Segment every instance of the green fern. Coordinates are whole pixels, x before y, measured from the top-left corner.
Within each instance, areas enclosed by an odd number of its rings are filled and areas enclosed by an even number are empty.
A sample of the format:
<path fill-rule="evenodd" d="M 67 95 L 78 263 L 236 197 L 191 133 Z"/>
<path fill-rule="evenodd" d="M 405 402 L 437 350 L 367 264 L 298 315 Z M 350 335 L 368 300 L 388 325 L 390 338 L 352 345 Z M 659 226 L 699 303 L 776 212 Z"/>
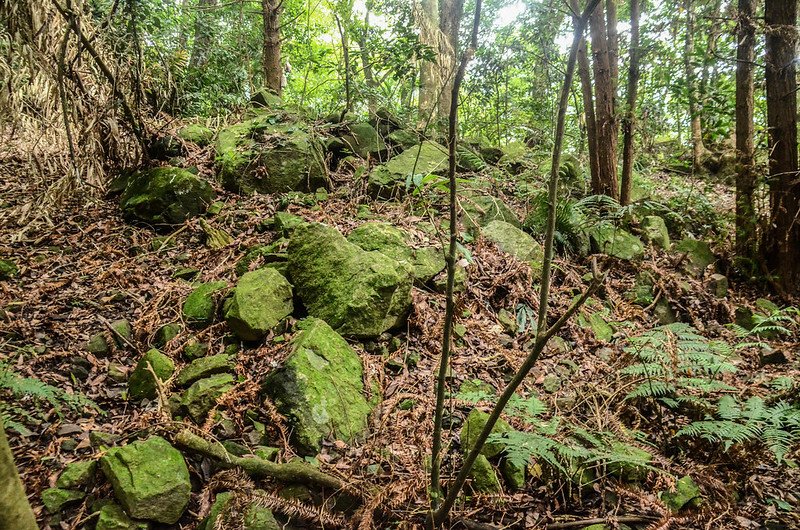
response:
<path fill-rule="evenodd" d="M 35 423 L 41 411 L 41 403 L 48 403 L 60 417 L 64 407 L 77 413 L 89 407 L 96 411 L 101 411 L 95 402 L 81 394 L 72 394 L 34 378 L 19 375 L 6 363 L 0 362 L 0 395 L 4 395 L 4 399 L 0 400 L 0 414 L 5 424 L 23 434 L 27 432 L 24 423 Z M 29 403 L 33 406 L 31 412 L 31 406 L 20 406 Z M 15 401 L 6 398 L 9 394 Z"/>
<path fill-rule="evenodd" d="M 623 350 L 637 362 L 621 370 L 621 374 L 639 381 L 627 395 L 627 399 L 646 398 L 656 399 L 670 408 L 676 408 L 682 403 L 690 403 L 700 406 L 708 406 L 707 395 L 735 389 L 719 379 L 722 374 L 736 372 L 736 367 L 728 361 L 732 353 L 730 346 L 721 341 L 710 341 L 699 335 L 695 329 L 685 323 L 675 323 L 652 329 L 629 339 L 629 345 Z"/>
<path fill-rule="evenodd" d="M 734 331 L 741 342 L 736 345 L 736 350 L 752 347 L 764 347 L 768 345 L 764 338 L 791 335 L 793 327 L 797 326 L 797 316 L 800 315 L 800 310 L 792 306 L 781 308 L 756 302 L 761 312 L 754 312 L 751 317 L 753 325 L 750 329 L 735 323 L 728 324 L 728 327 Z"/>
<path fill-rule="evenodd" d="M 585 232 L 588 222 L 579 209 L 575 207 L 575 202 L 570 199 L 560 199 L 556 206 L 556 218 L 554 236 L 554 243 L 557 250 L 562 253 L 578 253 L 581 249 L 582 241 L 586 239 Z M 545 232 L 549 207 L 547 192 L 541 192 L 534 196 L 531 203 L 531 210 L 524 222 L 524 227 L 533 234 L 541 234 Z"/>

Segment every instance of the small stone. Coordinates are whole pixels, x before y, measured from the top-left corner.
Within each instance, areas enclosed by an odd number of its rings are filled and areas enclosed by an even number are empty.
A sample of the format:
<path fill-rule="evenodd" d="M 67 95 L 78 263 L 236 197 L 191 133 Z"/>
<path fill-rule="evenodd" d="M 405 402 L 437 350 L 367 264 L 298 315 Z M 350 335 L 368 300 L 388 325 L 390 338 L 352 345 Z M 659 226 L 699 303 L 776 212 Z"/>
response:
<path fill-rule="evenodd" d="M 198 380 L 189 387 L 184 394 L 182 400 L 182 404 L 187 410 L 192 418 L 198 423 L 204 421 L 209 411 L 217 404 L 217 399 L 233 388 L 234 378 L 231 374 L 220 374 L 207 378 Z"/>
<path fill-rule="evenodd" d="M 664 219 L 658 216 L 644 216 L 641 224 L 642 232 L 642 236 L 644 241 L 651 244 L 657 248 L 665 249 L 669 249 L 671 244 L 669 233 Z"/>
<path fill-rule="evenodd" d="M 244 516 L 240 530 L 278 530 L 282 528 L 275 519 L 271 511 L 256 504 L 251 504 L 244 508 Z M 217 494 L 215 501 L 210 510 L 205 526 L 205 530 L 214 530 L 217 526 L 221 517 L 224 522 L 230 523 L 232 521 L 226 521 L 226 508 L 233 497 L 229 491 Z M 265 494 L 262 490 L 255 490 L 255 493 Z M 226 524 L 222 527 L 228 527 Z"/>
<path fill-rule="evenodd" d="M 143 355 L 130 376 L 128 394 L 130 399 L 136 400 L 147 399 L 154 399 L 158 394 L 158 383 L 147 365 L 149 365 L 157 378 L 162 382 L 168 379 L 174 372 L 175 368 L 174 361 L 156 349 L 151 349 Z"/>
<path fill-rule="evenodd" d="M 558 376 L 554 375 L 549 375 L 544 378 L 542 385 L 545 391 L 552 394 L 558 391 L 561 387 L 561 380 Z"/>
<path fill-rule="evenodd" d="M 520 490 L 524 488 L 525 484 L 525 467 L 517 465 L 507 458 L 504 458 L 501 463 L 501 474 L 510 488 L 514 490 Z"/>
<path fill-rule="evenodd" d="M 529 235 L 509 222 L 493 220 L 480 230 L 482 236 L 493 243 L 502 251 L 523 262 L 528 263 L 531 268 L 533 281 L 538 281 L 541 275 L 543 252 L 542 246 Z"/>
<path fill-rule="evenodd" d="M 111 447 L 117 442 L 118 436 L 110 433 L 106 433 L 101 431 L 93 431 L 89 433 L 90 445 L 96 449 L 100 449 L 104 447 Z"/>
<path fill-rule="evenodd" d="M 725 298 L 728 293 L 728 281 L 727 277 L 721 274 L 715 273 L 710 276 L 708 286 L 710 291 L 718 298 Z"/>
<path fill-rule="evenodd" d="M 129 515 L 135 518 L 155 521 L 166 524 L 174 524 L 180 518 L 190 499 L 191 487 L 189 472 L 182 454 L 164 439 L 158 436 L 152 436 L 146 440 L 133 442 L 123 447 L 111 448 L 101 459 L 102 470 L 111 483 L 116 497 Z"/>
<path fill-rule="evenodd" d="M 57 488 L 74 489 L 80 486 L 89 486 L 93 481 L 97 465 L 96 461 L 92 460 L 85 460 L 71 463 L 66 466 L 60 475 L 56 483 Z"/>
<path fill-rule="evenodd" d="M 211 356 L 198 358 L 182 369 L 177 376 L 175 380 L 176 385 L 183 387 L 191 384 L 201 379 L 221 373 L 232 373 L 234 368 L 229 356 L 225 354 L 219 354 Z"/>
<path fill-rule="evenodd" d="M 88 340 L 86 344 L 86 351 L 95 355 L 106 355 L 110 353 L 111 347 L 108 342 L 104 333 L 97 333 Z"/>
<path fill-rule="evenodd" d="M 291 286 L 284 276 L 272 268 L 264 268 L 249 272 L 241 276 L 231 296 L 226 302 L 224 308 L 225 320 L 231 330 L 241 339 L 247 341 L 257 341 L 293 312 L 293 295 Z"/>
<path fill-rule="evenodd" d="M 190 267 L 181 267 L 172 273 L 172 278 L 186 280 L 192 280 L 198 276 L 200 272 L 198 269 Z"/>
<path fill-rule="evenodd" d="M 209 350 L 209 346 L 207 344 L 201 343 L 195 338 L 190 338 L 184 346 L 183 354 L 186 358 L 190 360 L 194 360 L 203 357 L 207 354 Z M 227 354 L 227 348 L 226 351 Z"/>
<path fill-rule="evenodd" d="M 685 507 L 697 507 L 702 503 L 702 499 L 700 489 L 691 477 L 687 475 L 683 477 L 676 482 L 674 491 L 663 491 L 660 495 L 662 502 L 675 514 Z"/>
<path fill-rule="evenodd" d="M 469 452 L 473 447 L 489 418 L 489 414 L 483 412 L 477 409 L 473 409 L 468 416 L 460 432 L 460 438 L 462 450 L 465 453 Z M 504 444 L 497 442 L 487 442 L 483 447 L 481 451 L 482 455 L 488 458 L 492 458 L 499 455 L 504 449 Z M 501 434 L 509 432 L 513 430 L 506 421 L 499 419 L 494 426 L 491 432 L 493 434 Z"/>
<path fill-rule="evenodd" d="M 145 521 L 135 521 L 129 517 L 120 506 L 114 503 L 108 503 L 100 508 L 95 530 L 150 530 L 150 524 Z"/>
<path fill-rule="evenodd" d="M 494 469 L 486 457 L 481 453 L 476 459 L 470 473 L 472 480 L 472 486 L 473 490 L 483 493 L 502 493 L 502 487 Z"/>
<path fill-rule="evenodd" d="M 155 338 L 155 343 L 156 347 L 162 347 L 181 333 L 182 329 L 181 324 L 174 322 L 161 326 L 156 333 Z"/>
<path fill-rule="evenodd" d="M 85 493 L 80 491 L 60 488 L 48 488 L 41 492 L 42 503 L 47 511 L 52 514 L 58 513 L 65 505 L 79 501 L 85 497 Z"/>
<path fill-rule="evenodd" d="M 125 383 L 128 379 L 128 368 L 124 365 L 120 363 L 115 362 L 111 362 L 108 366 L 107 371 L 107 377 L 112 381 L 116 383 Z"/>
<path fill-rule="evenodd" d="M 110 326 L 113 332 L 112 334 L 118 348 L 122 348 L 126 347 L 128 342 L 131 342 L 133 338 L 133 332 L 131 324 L 125 319 L 113 321 Z"/>
<path fill-rule="evenodd" d="M 592 249 L 596 252 L 603 253 L 627 261 L 638 261 L 643 258 L 645 249 L 644 245 L 640 239 L 621 228 L 619 228 L 609 223 L 601 223 L 589 231 Z"/>
<path fill-rule="evenodd" d="M 222 291 L 227 287 L 227 283 L 222 281 L 216 281 L 201 284 L 194 289 L 189 295 L 185 301 L 182 308 L 184 318 L 188 323 L 202 327 L 206 326 L 212 323 L 216 314 L 218 306 L 218 300 Z"/>
<path fill-rule="evenodd" d="M 276 447 L 264 446 L 260 446 L 255 449 L 254 454 L 260 458 L 264 460 L 271 461 L 276 461 L 280 453 L 280 449 Z"/>
<path fill-rule="evenodd" d="M 681 268 L 688 273 L 696 277 L 701 277 L 707 268 L 715 262 L 716 258 L 712 252 L 708 243 L 702 241 L 691 239 L 684 239 L 675 243 L 673 250 L 676 255 L 685 254 L 684 260 L 681 263 Z"/>

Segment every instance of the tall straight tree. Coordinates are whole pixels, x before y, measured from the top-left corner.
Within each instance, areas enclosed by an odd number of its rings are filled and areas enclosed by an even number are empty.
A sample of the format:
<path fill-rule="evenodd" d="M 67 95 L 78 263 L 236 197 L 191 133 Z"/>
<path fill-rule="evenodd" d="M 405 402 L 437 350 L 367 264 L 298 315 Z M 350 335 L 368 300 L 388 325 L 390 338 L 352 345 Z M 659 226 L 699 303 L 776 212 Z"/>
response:
<path fill-rule="evenodd" d="M 214 31 L 212 25 L 212 15 L 211 11 L 217 4 L 217 0 L 199 0 L 196 9 L 194 28 L 194 40 L 190 57 L 189 66 L 192 68 L 201 68 L 206 65 L 208 58 L 208 53 L 211 47 Z"/>
<path fill-rule="evenodd" d="M 639 43 L 640 37 L 639 33 L 640 11 L 639 0 L 630 0 L 630 12 L 631 32 L 627 94 L 627 104 L 626 115 L 623 122 L 623 161 L 621 181 L 620 203 L 624 206 L 630 202 L 631 195 L 634 151 L 634 136 L 637 96 L 640 73 L 639 66 L 640 56 Z"/>
<path fill-rule="evenodd" d="M 597 135 L 590 62 L 588 58 L 587 45 L 585 37 L 581 37 L 576 56 L 578 74 L 580 79 L 585 119 L 590 166 L 591 190 L 600 190 L 599 177 L 599 164 L 597 152 Z M 578 24 L 581 9 L 577 0 L 571 0 L 571 6 L 573 13 L 573 25 Z"/>
<path fill-rule="evenodd" d="M 597 189 L 592 189 L 594 193 L 607 195 L 615 199 L 619 197 L 617 170 L 617 132 L 614 83 L 613 76 L 615 69 L 612 68 L 610 47 L 607 28 L 607 24 L 602 2 L 589 18 L 593 60 L 594 85 L 595 89 L 596 141 L 598 164 L 598 176 Z"/>
<path fill-rule="evenodd" d="M 755 0 L 738 0 L 738 14 L 736 88 L 736 146 L 738 162 L 738 170 L 736 178 L 736 253 L 738 257 L 754 261 L 757 255 L 756 213 L 754 207 L 756 183 L 756 174 L 754 168 L 754 92 Z"/>
<path fill-rule="evenodd" d="M 765 254 L 770 271 L 777 276 L 778 283 L 786 293 L 800 293 L 800 177 L 798 173 L 796 52 L 797 38 L 797 0 L 767 0 L 765 6 L 766 40 L 766 81 L 769 163 L 770 221 L 765 241 Z"/>
<path fill-rule="evenodd" d="M 693 166 L 698 167 L 705 151 L 703 142 L 698 90 L 697 85 L 697 77 L 694 66 L 695 40 L 695 8 L 693 0 L 684 0 L 684 7 L 686 14 L 684 49 L 684 69 L 689 111 L 693 161 Z"/>
<path fill-rule="evenodd" d="M 464 0 L 439 0 L 439 26 L 445 45 L 440 55 L 447 55 L 444 64 L 453 66 L 445 74 L 438 99 L 438 115 L 443 117 L 448 115 L 450 111 L 450 104 L 455 74 L 456 59 L 458 51 L 458 37 L 460 25 L 464 9 Z"/>
<path fill-rule="evenodd" d="M 281 61 L 281 41 L 280 20 L 283 7 L 283 0 L 261 0 L 262 6 L 263 32 L 262 65 L 262 70 L 265 86 L 277 95 L 281 95 L 283 87 L 283 71 Z"/>
<path fill-rule="evenodd" d="M 420 9 L 416 11 L 420 30 L 420 42 L 430 47 L 436 56 L 433 60 L 422 60 L 420 66 L 420 81 L 418 103 L 420 118 L 421 122 L 426 122 L 429 118 L 433 118 L 438 108 L 438 95 L 441 85 L 441 70 L 438 64 L 439 60 L 438 54 L 439 46 L 439 0 L 421 0 Z"/>

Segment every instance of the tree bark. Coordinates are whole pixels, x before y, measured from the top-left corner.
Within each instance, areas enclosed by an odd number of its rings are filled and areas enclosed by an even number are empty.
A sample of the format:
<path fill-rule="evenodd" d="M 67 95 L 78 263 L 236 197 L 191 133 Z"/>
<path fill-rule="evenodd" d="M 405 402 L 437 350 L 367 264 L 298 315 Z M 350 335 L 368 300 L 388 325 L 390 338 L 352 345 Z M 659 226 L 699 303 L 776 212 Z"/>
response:
<path fill-rule="evenodd" d="M 770 222 L 766 240 L 766 252 L 767 264 L 771 272 L 777 276 L 777 284 L 783 288 L 786 294 L 800 292 L 800 179 L 798 175 L 797 124 L 797 90 L 795 56 L 797 41 L 797 0 L 767 0 L 765 6 L 766 38 L 766 83 L 769 160 Z"/>
<path fill-rule="evenodd" d="M 368 0 L 365 4 L 364 26 L 362 30 L 358 35 L 358 43 L 359 45 L 365 84 L 367 88 L 367 97 L 368 111 L 371 116 L 375 114 L 377 110 L 377 99 L 375 93 L 377 88 L 370 58 L 368 43 L 368 39 L 370 30 L 370 15 L 373 5 L 372 0 Z"/>
<path fill-rule="evenodd" d="M 422 60 L 420 67 L 420 79 L 418 104 L 420 117 L 420 121 L 426 124 L 434 120 L 438 104 L 438 90 L 441 84 L 441 76 L 438 64 L 438 45 L 439 15 L 438 0 L 421 0 L 421 11 L 419 12 L 420 38 L 421 43 L 430 47 L 437 56 L 433 61 Z"/>
<path fill-rule="evenodd" d="M 447 45 L 440 55 L 440 60 L 444 74 L 444 78 L 438 100 L 438 107 L 437 112 L 439 116 L 447 116 L 450 111 L 450 104 L 454 79 L 456 59 L 458 51 L 458 33 L 464 9 L 464 0 L 440 0 L 439 9 L 439 28 Z"/>
<path fill-rule="evenodd" d="M 639 31 L 640 8 L 639 0 L 630 0 L 631 39 L 630 44 L 630 62 L 628 76 L 627 99 L 627 107 L 626 116 L 623 123 L 623 164 L 622 168 L 620 202 L 624 206 L 629 204 L 631 199 L 632 179 L 634 156 L 634 135 L 638 86 L 640 74 L 639 65 L 640 56 L 639 43 L 640 38 Z"/>
<path fill-rule="evenodd" d="M 0 421 L 0 529 L 19 530 L 39 530 L 16 468 L 2 421 Z"/>
<path fill-rule="evenodd" d="M 189 64 L 190 68 L 201 68 L 206 65 L 213 36 L 213 29 L 211 23 L 212 18 L 209 9 L 217 6 L 217 0 L 199 0 L 196 8 L 194 28 L 194 41 L 192 47 Z"/>
<path fill-rule="evenodd" d="M 599 173 L 598 186 L 592 193 L 607 195 L 615 199 L 619 197 L 616 154 L 617 144 L 617 129 L 615 117 L 615 99 L 606 22 L 603 9 L 600 5 L 592 14 L 589 20 L 592 48 L 595 89 L 595 106 L 597 137 L 597 149 Z"/>
<path fill-rule="evenodd" d="M 754 92 L 755 0 L 738 0 L 738 15 L 736 89 L 736 147 L 739 166 L 736 178 L 736 256 L 751 260 L 757 257 L 756 213 L 754 207 L 756 183 L 756 174 L 754 168 Z"/>
<path fill-rule="evenodd" d="M 262 0 L 263 38 L 262 67 L 265 87 L 280 96 L 283 88 L 283 71 L 281 63 L 281 50 L 280 17 L 283 7 L 283 0 Z"/>
<path fill-rule="evenodd" d="M 702 130 L 699 105 L 698 104 L 697 80 L 693 65 L 694 45 L 694 35 L 695 17 L 693 0 L 684 0 L 684 6 L 686 13 L 686 20 L 684 50 L 684 66 L 689 108 L 693 161 L 695 169 L 699 168 L 700 162 L 705 150 L 702 138 Z"/>
<path fill-rule="evenodd" d="M 577 68 L 580 80 L 585 118 L 589 158 L 591 189 L 595 190 L 600 189 L 599 172 L 599 164 L 597 150 L 597 135 L 591 74 L 591 68 L 588 56 L 586 39 L 582 37 L 577 52 Z M 578 0 L 571 0 L 571 6 L 573 13 L 573 24 L 577 23 L 580 10 Z"/>
<path fill-rule="evenodd" d="M 617 97 L 619 81 L 619 37 L 617 27 L 617 0 L 606 0 L 606 20 L 608 41 L 609 57 L 609 61 L 613 90 L 614 104 L 614 108 L 617 109 L 616 97 Z"/>

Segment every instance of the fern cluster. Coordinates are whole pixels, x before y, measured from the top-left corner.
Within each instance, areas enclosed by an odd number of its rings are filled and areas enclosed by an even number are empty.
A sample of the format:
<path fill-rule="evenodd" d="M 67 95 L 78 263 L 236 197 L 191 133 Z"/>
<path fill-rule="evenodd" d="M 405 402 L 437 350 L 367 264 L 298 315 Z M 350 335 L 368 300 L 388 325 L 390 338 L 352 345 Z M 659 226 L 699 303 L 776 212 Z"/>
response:
<path fill-rule="evenodd" d="M 24 423 L 36 423 L 42 411 L 41 406 L 44 402 L 54 409 L 59 416 L 64 408 L 77 412 L 89 408 L 99 411 L 99 407 L 91 400 L 81 394 L 72 394 L 34 378 L 19 375 L 6 363 L 0 361 L 0 397 L 0 416 L 6 426 L 24 434 L 29 432 Z"/>

